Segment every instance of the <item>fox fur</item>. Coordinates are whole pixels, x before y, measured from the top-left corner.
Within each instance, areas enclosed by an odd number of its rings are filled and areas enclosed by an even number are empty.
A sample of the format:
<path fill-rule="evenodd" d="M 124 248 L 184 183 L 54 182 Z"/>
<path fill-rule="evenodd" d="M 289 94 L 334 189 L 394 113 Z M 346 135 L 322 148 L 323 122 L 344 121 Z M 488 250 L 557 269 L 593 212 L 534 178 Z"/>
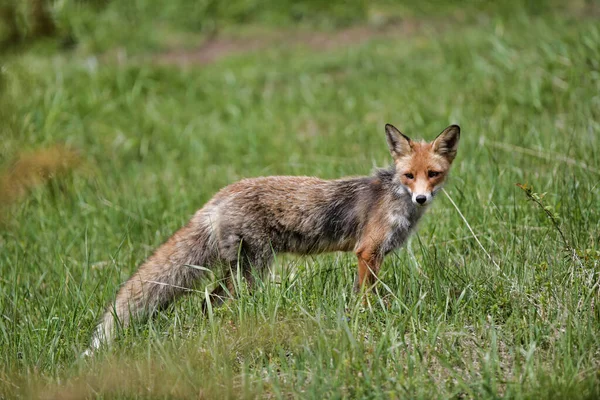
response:
<path fill-rule="evenodd" d="M 286 252 L 306 255 L 337 251 L 353 251 L 359 260 L 355 289 L 367 288 L 374 283 L 385 255 L 401 246 L 407 239 L 435 195 L 441 188 L 456 154 L 460 133 L 459 125 L 450 125 L 432 142 L 413 141 L 388 123 L 385 128 L 388 145 L 394 162 L 390 168 L 376 170 L 372 176 L 324 180 L 313 177 L 274 176 L 245 179 L 223 188 L 191 218 L 188 224 L 179 230 L 154 252 L 119 290 L 115 302 L 109 307 L 95 331 L 88 355 L 102 345 L 113 340 L 117 326 L 127 327 L 132 318 L 143 317 L 168 304 L 194 286 L 199 279 L 218 269 L 227 274 L 239 270 L 251 285 L 252 277 L 251 270 L 267 270 L 275 252 Z M 225 291 L 221 285 L 214 294 Z"/>

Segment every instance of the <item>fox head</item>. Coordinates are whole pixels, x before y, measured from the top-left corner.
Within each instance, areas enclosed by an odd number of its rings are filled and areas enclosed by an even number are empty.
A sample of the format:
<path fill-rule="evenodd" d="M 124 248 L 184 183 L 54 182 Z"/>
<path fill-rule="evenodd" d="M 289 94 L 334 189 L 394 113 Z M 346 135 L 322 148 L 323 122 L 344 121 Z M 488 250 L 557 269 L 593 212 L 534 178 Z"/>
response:
<path fill-rule="evenodd" d="M 415 205 L 424 206 L 429 204 L 434 196 L 442 187 L 451 165 L 456 155 L 460 134 L 460 126 L 452 125 L 443 130 L 433 142 L 413 141 L 402 133 L 391 124 L 386 124 L 385 129 L 389 148 L 395 163 L 397 178 L 410 195 Z"/>

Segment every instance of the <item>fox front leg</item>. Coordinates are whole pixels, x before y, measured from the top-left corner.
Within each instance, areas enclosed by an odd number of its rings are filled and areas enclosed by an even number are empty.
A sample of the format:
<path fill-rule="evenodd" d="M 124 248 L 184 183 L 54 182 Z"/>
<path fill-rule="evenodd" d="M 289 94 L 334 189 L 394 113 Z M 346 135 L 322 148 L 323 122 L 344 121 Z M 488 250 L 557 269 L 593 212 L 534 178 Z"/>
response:
<path fill-rule="evenodd" d="M 376 281 L 383 259 L 383 257 L 379 249 L 361 249 L 356 252 L 358 260 L 358 272 L 354 287 L 355 291 L 361 291 L 370 288 Z"/>

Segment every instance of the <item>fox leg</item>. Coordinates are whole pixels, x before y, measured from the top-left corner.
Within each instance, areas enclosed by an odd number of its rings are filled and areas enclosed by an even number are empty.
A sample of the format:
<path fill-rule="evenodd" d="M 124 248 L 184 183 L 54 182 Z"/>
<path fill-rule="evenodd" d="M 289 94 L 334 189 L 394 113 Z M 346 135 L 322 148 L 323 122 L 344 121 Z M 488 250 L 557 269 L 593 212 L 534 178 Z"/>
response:
<path fill-rule="evenodd" d="M 264 272 L 270 267 L 273 259 L 273 255 L 269 246 L 264 248 L 257 246 L 253 246 L 245 244 L 237 259 L 231 263 L 231 273 L 232 285 L 235 286 L 234 283 L 238 282 L 238 269 L 241 273 L 241 277 L 244 279 L 249 290 L 252 291 L 255 285 L 256 278 L 260 279 L 264 276 Z"/>
<path fill-rule="evenodd" d="M 382 263 L 383 257 L 378 249 L 359 249 L 356 253 L 358 260 L 358 272 L 354 287 L 356 291 L 368 288 L 374 284 Z"/>
<path fill-rule="evenodd" d="M 236 297 L 238 290 L 236 289 L 237 285 L 237 270 L 239 263 L 236 261 L 230 269 L 225 272 L 226 277 L 220 281 L 215 289 L 210 294 L 210 302 L 212 307 L 218 307 L 224 304 L 227 299 Z M 246 282 L 247 287 L 252 290 L 254 283 L 254 276 L 252 273 L 250 268 L 244 266 L 242 269 L 242 275 Z M 207 313 L 207 304 L 204 303 L 202 312 Z"/>
<path fill-rule="evenodd" d="M 252 291 L 255 281 L 255 273 L 260 275 L 264 270 L 268 268 L 272 260 L 272 253 L 269 248 L 262 248 L 258 246 L 252 246 L 238 235 L 230 235 L 220 240 L 220 256 L 224 258 L 229 265 L 229 269 L 225 272 L 226 276 L 225 280 L 211 293 L 211 305 L 216 306 L 221 305 L 226 297 L 233 296 L 235 297 L 239 288 L 238 271 L 240 272 L 249 290 Z"/>
<path fill-rule="evenodd" d="M 216 288 L 211 292 L 209 296 L 212 307 L 218 307 L 222 305 L 226 300 L 229 296 L 234 294 L 231 278 L 228 273 L 228 277 L 219 282 Z M 206 313 L 207 309 L 206 301 L 203 306 L 203 312 Z"/>

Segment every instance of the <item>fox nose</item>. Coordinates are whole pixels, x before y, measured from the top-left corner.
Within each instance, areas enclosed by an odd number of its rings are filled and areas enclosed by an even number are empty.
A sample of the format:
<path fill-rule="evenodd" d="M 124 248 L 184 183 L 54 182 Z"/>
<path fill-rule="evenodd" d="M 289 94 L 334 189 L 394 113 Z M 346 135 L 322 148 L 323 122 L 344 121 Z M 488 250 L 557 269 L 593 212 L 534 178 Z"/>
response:
<path fill-rule="evenodd" d="M 421 204 L 421 205 L 425 203 L 427 199 L 425 195 L 418 195 L 415 200 L 416 200 L 417 203 Z"/>

